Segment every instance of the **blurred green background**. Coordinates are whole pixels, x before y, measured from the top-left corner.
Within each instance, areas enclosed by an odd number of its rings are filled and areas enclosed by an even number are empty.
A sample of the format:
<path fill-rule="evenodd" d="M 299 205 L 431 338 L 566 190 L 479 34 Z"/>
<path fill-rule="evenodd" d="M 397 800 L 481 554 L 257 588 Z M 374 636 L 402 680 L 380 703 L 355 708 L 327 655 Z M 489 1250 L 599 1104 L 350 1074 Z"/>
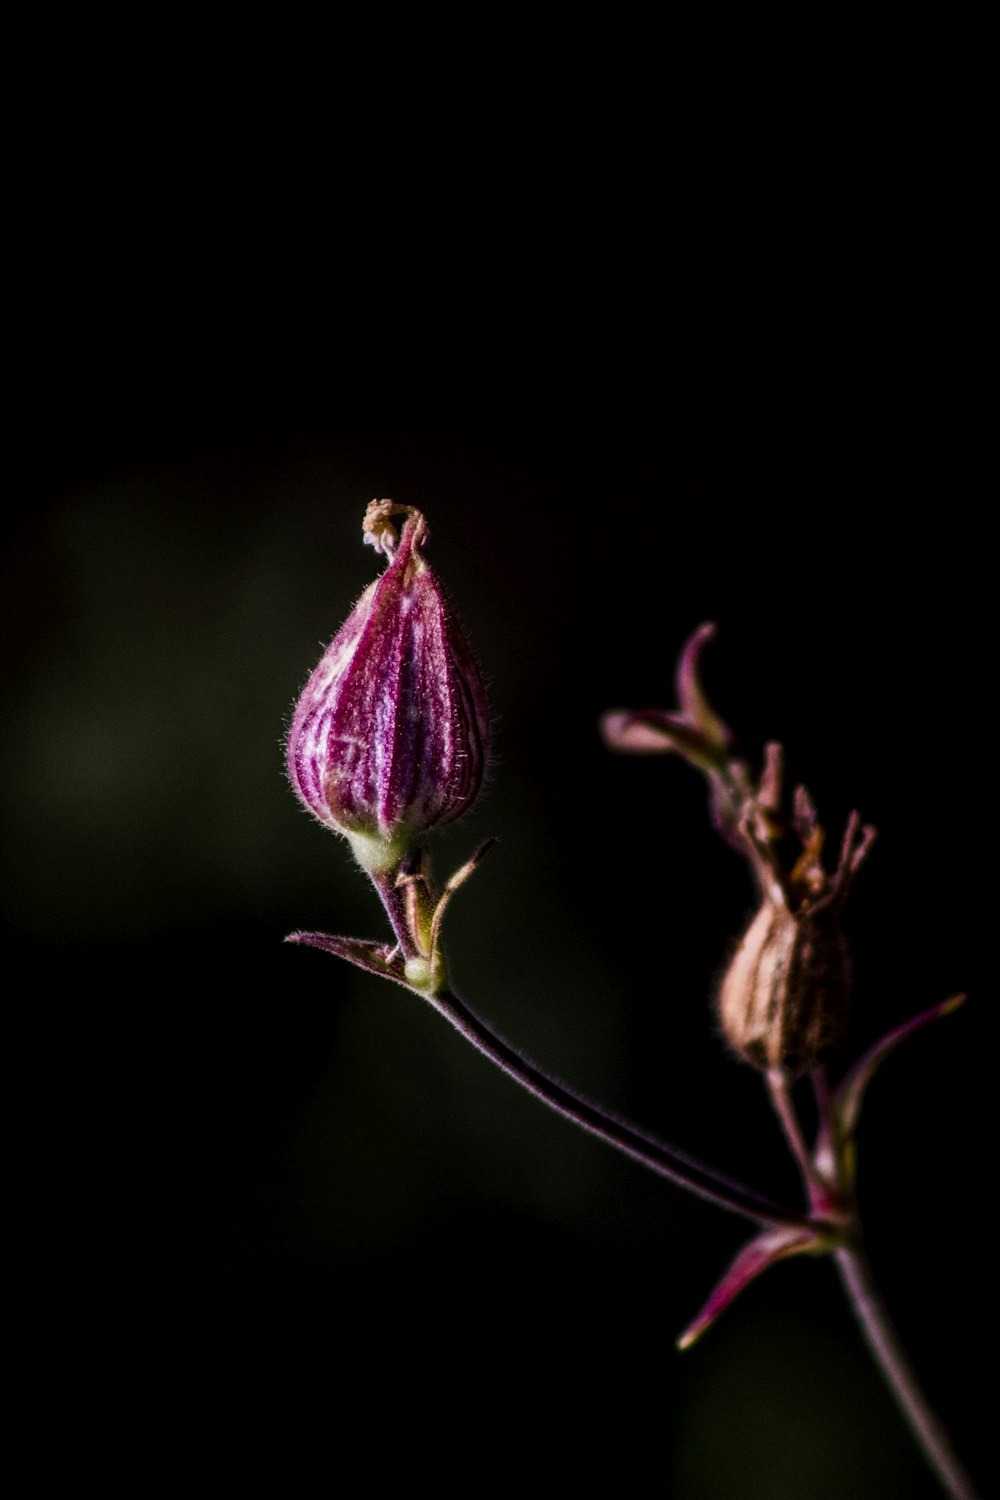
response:
<path fill-rule="evenodd" d="M 716 1037 L 710 995 L 752 901 L 743 867 L 708 831 L 702 783 L 680 762 L 612 757 L 596 732 L 606 707 L 670 703 L 677 649 L 702 619 L 720 625 L 704 667 L 709 691 L 752 755 L 778 737 L 836 839 L 854 805 L 881 833 L 849 907 L 857 980 L 850 1056 L 904 1017 L 966 987 L 971 1004 L 895 1057 L 873 1088 L 861 1133 L 861 1191 L 876 1269 L 927 1386 L 971 1456 L 985 1450 L 986 1398 L 972 1367 L 994 1255 L 979 1222 L 995 1031 L 979 869 L 989 837 L 983 494 L 973 455 L 984 403 L 970 337 L 933 302 L 918 310 L 880 266 L 778 303 L 725 275 L 724 257 L 688 281 L 620 261 L 614 273 L 518 242 L 436 261 L 342 219 L 337 246 L 289 237 L 268 260 L 228 198 L 208 219 L 180 192 L 169 214 L 146 205 L 121 257 L 102 240 L 44 283 L 13 430 L 20 486 L 5 521 L 4 913 L 33 1096 L 28 1112 L 45 1261 L 73 1363 L 89 1345 L 122 1351 L 105 1399 L 176 1455 L 198 1440 L 248 1462 L 259 1442 L 328 1441 L 339 1466 L 359 1456 L 390 1489 L 420 1468 L 443 1493 L 478 1494 L 469 1451 L 493 1482 L 554 1484 L 667 1494 L 686 1500 L 872 1500 L 937 1494 L 868 1361 L 828 1264 L 795 1262 L 770 1273 L 687 1355 L 672 1346 L 747 1233 L 740 1223 L 660 1182 L 523 1097 L 409 995 L 281 940 L 293 928 L 382 937 L 382 912 L 340 843 L 301 812 L 284 778 L 282 738 L 297 691 L 375 567 L 359 528 L 367 500 L 387 495 L 425 510 L 436 567 L 483 663 L 496 718 L 490 784 L 471 814 L 432 845 L 441 876 L 491 834 L 500 842 L 449 912 L 446 942 L 456 987 L 508 1040 L 583 1093 L 770 1193 L 795 1194 L 761 1087 Z"/>

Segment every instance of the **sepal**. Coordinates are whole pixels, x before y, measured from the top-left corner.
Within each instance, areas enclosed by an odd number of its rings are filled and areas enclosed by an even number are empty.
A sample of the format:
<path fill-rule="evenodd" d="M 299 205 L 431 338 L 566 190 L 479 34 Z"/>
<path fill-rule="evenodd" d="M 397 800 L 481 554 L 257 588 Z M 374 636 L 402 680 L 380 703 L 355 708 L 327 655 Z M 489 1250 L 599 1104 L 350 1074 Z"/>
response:
<path fill-rule="evenodd" d="M 887 1033 L 867 1050 L 850 1069 L 835 1090 L 830 1106 L 829 1125 L 822 1130 L 816 1146 L 815 1159 L 818 1171 L 825 1176 L 840 1174 L 844 1181 L 850 1185 L 854 1176 L 854 1143 L 860 1112 L 868 1086 L 883 1061 L 905 1040 L 929 1024 L 954 1012 L 965 1002 L 966 994 L 958 993 L 912 1017 Z"/>
<path fill-rule="evenodd" d="M 404 972 L 404 963 L 397 945 L 388 945 L 372 941 L 313 932 L 294 932 L 285 937 L 285 942 L 312 947 L 328 952 L 380 977 L 391 979 L 409 988 Z"/>
<path fill-rule="evenodd" d="M 426 850 L 401 863 L 391 888 L 403 898 L 397 905 L 400 917 L 399 940 L 394 946 L 367 940 L 310 932 L 298 932 L 288 935 L 285 941 L 326 951 L 380 977 L 389 979 L 427 997 L 438 995 L 447 988 L 447 972 L 440 941 L 442 919 L 454 893 L 469 877 L 496 842 L 493 837 L 480 845 L 469 860 L 449 877 L 439 893 L 433 886 Z"/>
<path fill-rule="evenodd" d="M 714 625 L 706 622 L 695 630 L 684 647 L 678 665 L 676 679 L 679 713 L 656 709 L 640 710 L 615 710 L 602 715 L 601 730 L 606 741 L 612 749 L 634 753 L 677 752 L 699 769 L 710 772 L 724 767 L 732 746 L 732 736 L 728 727 L 709 705 L 700 684 L 699 665 L 702 648 L 717 633 Z"/>
<path fill-rule="evenodd" d="M 832 1243 L 822 1231 L 810 1228 L 776 1227 L 766 1231 L 741 1249 L 697 1316 L 676 1341 L 679 1350 L 687 1349 L 716 1321 L 741 1291 L 773 1264 L 791 1256 L 806 1253 L 821 1254 L 833 1248 Z"/>

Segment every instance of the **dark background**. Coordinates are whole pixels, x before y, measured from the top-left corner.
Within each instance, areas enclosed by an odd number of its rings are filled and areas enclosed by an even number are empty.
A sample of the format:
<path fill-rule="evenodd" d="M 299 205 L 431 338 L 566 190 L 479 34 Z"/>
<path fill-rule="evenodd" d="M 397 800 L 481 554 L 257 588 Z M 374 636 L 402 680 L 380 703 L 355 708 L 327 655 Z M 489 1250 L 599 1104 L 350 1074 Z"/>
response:
<path fill-rule="evenodd" d="M 596 732 L 606 707 L 672 703 L 676 652 L 700 620 L 720 625 L 704 666 L 709 692 L 752 754 L 778 737 L 832 832 L 855 805 L 881 834 L 848 911 L 856 965 L 855 1024 L 840 1065 L 905 1016 L 967 988 L 968 1007 L 900 1051 L 873 1086 L 861 1131 L 861 1196 L 874 1264 L 921 1375 L 971 1461 L 986 1451 L 987 1404 L 974 1367 L 994 1254 L 980 1218 L 994 1030 L 980 867 L 991 860 L 993 777 L 985 723 L 987 550 L 982 456 L 990 339 L 982 332 L 968 181 L 886 141 L 859 180 L 836 140 L 761 179 L 750 153 L 696 182 L 661 121 L 633 114 L 615 141 L 553 131 L 536 153 L 486 135 L 465 157 L 399 138 L 359 159 L 327 121 L 328 155 L 268 154 L 268 131 L 216 129 L 196 146 L 112 113 L 83 146 L 67 128 L 37 179 L 23 233 L 3 594 L 8 671 L 4 785 L 6 942 L 28 1038 L 13 1054 L 28 1073 L 29 1240 L 47 1286 L 38 1313 L 78 1392 L 69 1408 L 100 1456 L 107 1432 L 127 1427 L 153 1471 L 206 1445 L 220 1471 L 328 1447 L 332 1474 L 357 1463 L 390 1488 L 421 1472 L 446 1493 L 475 1494 L 486 1478 L 643 1492 L 650 1465 L 658 1491 L 696 1500 L 860 1500 L 936 1494 L 869 1362 L 827 1262 L 794 1262 L 768 1273 L 689 1354 L 673 1344 L 748 1231 L 546 1114 L 404 992 L 281 940 L 296 928 L 382 937 L 381 911 L 343 846 L 300 811 L 283 777 L 282 736 L 297 691 L 374 569 L 359 528 L 367 500 L 385 494 L 426 511 L 430 550 L 486 671 L 496 720 L 490 785 L 470 815 L 433 844 L 442 876 L 490 834 L 500 843 L 451 908 L 446 938 L 456 987 L 509 1041 L 596 1100 L 776 1196 L 796 1193 L 761 1087 L 717 1039 L 709 998 L 752 899 L 743 867 L 708 831 L 702 783 L 679 761 L 611 756 Z"/>

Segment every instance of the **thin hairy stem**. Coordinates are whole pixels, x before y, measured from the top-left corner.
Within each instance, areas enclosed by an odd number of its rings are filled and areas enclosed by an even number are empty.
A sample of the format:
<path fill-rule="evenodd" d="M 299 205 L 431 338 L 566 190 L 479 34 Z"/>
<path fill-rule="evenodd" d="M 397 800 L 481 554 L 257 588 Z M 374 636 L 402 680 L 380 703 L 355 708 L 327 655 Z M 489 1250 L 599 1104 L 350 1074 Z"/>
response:
<path fill-rule="evenodd" d="M 488 1059 L 545 1105 L 661 1176 L 707 1200 L 757 1223 L 808 1228 L 810 1219 L 724 1177 L 574 1094 L 564 1085 L 551 1078 L 496 1035 L 463 1001 L 449 991 L 428 998 L 435 1009 Z"/>
<path fill-rule="evenodd" d="M 843 1246 L 833 1253 L 846 1292 L 873 1356 L 928 1461 L 951 1500 L 980 1500 L 978 1492 L 954 1451 L 947 1433 L 924 1396 L 877 1290 L 865 1254 L 855 1246 Z"/>

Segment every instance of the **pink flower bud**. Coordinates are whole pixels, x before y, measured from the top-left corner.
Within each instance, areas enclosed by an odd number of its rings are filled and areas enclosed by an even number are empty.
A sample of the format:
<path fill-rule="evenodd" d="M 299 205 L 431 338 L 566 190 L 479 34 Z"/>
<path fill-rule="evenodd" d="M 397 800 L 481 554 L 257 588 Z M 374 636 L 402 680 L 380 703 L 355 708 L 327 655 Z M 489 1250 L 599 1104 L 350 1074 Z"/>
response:
<path fill-rule="evenodd" d="M 364 537 L 390 559 L 385 571 L 365 591 L 309 679 L 297 705 L 287 743 L 287 764 L 293 788 L 306 807 L 322 822 L 347 835 L 361 864 L 376 872 L 400 863 L 408 838 L 454 820 L 471 804 L 481 785 L 488 748 L 488 711 L 485 689 L 474 656 L 423 554 L 428 532 L 422 513 L 414 508 L 376 499 L 366 509 Z M 401 512 L 407 517 L 398 540 L 388 517 Z"/>

